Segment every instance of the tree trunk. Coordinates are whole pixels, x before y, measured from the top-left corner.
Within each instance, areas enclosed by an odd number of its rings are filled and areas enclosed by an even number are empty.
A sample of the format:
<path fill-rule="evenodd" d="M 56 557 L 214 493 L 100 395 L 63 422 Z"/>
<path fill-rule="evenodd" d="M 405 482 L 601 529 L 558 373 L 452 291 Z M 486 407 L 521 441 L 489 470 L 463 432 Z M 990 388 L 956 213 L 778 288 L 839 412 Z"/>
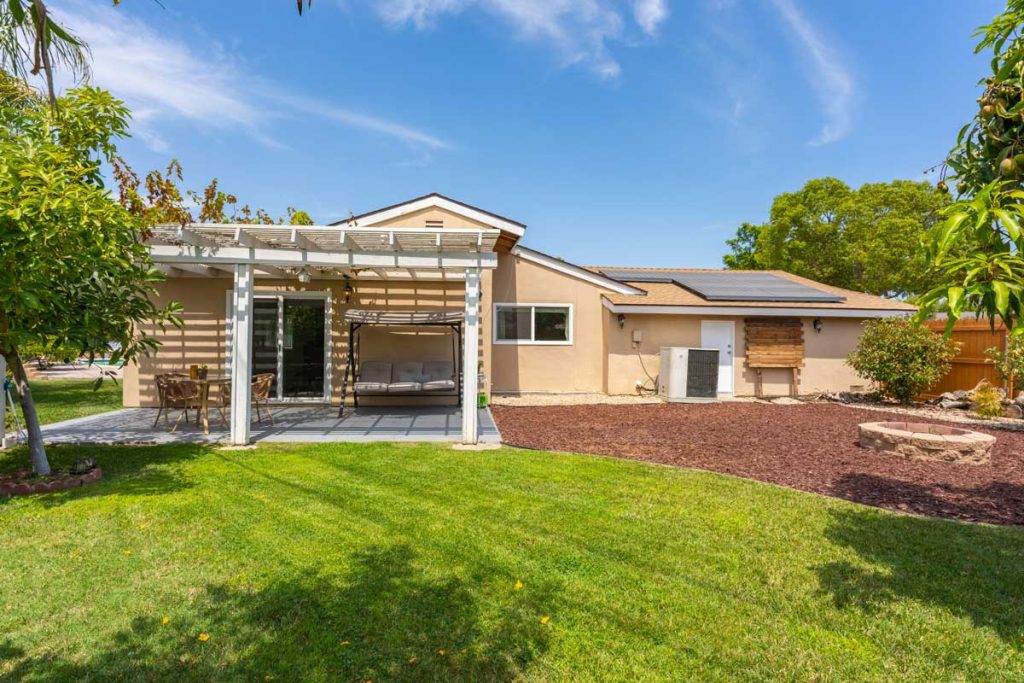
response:
<path fill-rule="evenodd" d="M 45 451 L 39 418 L 36 410 L 25 370 L 17 350 L 10 350 L 6 355 L 19 395 L 19 401 L 22 408 L 33 470 L 37 475 L 50 475 L 51 469 Z"/>

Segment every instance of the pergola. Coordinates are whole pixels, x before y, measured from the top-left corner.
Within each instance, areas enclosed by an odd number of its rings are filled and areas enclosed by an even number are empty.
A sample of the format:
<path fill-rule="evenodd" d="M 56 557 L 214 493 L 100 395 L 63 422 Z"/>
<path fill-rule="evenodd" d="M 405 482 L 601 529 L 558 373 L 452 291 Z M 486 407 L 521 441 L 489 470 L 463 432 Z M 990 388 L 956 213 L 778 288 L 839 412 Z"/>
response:
<path fill-rule="evenodd" d="M 350 278 L 395 281 L 457 280 L 465 283 L 463 367 L 471 370 L 462 373 L 462 434 L 464 443 L 477 443 L 478 429 L 475 397 L 478 391 L 477 359 L 479 340 L 481 271 L 498 266 L 494 247 L 501 233 L 500 229 L 406 228 L 232 224 L 194 224 L 182 226 L 156 226 L 147 242 L 155 264 L 169 275 L 199 277 L 234 277 L 231 357 L 232 400 L 230 421 L 231 443 L 242 445 L 250 440 L 254 281 L 259 278 L 308 280 Z"/>

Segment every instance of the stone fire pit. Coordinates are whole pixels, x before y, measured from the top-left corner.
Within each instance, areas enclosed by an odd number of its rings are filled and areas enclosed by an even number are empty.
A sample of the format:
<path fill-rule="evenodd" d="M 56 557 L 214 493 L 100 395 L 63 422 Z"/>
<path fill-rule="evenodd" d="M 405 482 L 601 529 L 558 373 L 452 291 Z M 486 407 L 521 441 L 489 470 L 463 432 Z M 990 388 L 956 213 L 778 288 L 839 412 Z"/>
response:
<path fill-rule="evenodd" d="M 859 424 L 859 443 L 861 447 L 910 459 L 970 464 L 984 464 L 989 460 L 995 437 L 977 432 L 943 425 L 909 422 L 874 422 Z"/>

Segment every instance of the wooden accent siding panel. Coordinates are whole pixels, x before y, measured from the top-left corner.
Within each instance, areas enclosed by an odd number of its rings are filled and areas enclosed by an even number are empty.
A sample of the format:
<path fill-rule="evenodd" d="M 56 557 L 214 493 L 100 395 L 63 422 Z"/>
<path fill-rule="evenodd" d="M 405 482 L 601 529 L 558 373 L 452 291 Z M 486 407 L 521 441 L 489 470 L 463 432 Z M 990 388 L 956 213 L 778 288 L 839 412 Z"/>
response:
<path fill-rule="evenodd" d="M 804 365 L 805 352 L 803 330 L 803 326 L 800 320 L 796 318 L 789 319 L 747 318 L 745 322 L 746 350 L 746 361 L 749 368 L 798 368 Z"/>

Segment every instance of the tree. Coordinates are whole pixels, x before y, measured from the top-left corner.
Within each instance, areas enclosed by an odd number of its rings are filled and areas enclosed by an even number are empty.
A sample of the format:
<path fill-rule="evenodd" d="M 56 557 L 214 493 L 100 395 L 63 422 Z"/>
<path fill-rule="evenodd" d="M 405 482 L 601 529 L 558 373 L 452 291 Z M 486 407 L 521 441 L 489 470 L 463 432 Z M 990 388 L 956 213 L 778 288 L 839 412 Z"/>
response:
<path fill-rule="evenodd" d="M 726 240 L 726 244 L 730 247 L 733 253 L 723 256 L 723 262 L 728 269 L 739 270 L 754 270 L 761 269 L 757 259 L 757 240 L 763 226 L 756 225 L 745 222 L 740 225 L 734 238 Z"/>
<path fill-rule="evenodd" d="M 43 0 L 0 0 L 0 69 L 25 80 L 31 75 L 43 74 L 51 106 L 57 106 L 54 78 L 54 66 L 66 67 L 78 79 L 89 74 L 88 49 L 82 41 L 69 30 L 52 20 Z"/>
<path fill-rule="evenodd" d="M 21 81 L 0 73 L 0 245 L 0 353 L 6 358 L 17 386 L 28 433 L 33 469 L 39 474 L 50 473 L 37 414 L 20 352 L 26 343 L 71 348 L 90 357 L 111 352 L 111 361 L 135 361 L 139 355 L 154 351 L 159 343 L 143 331 L 144 324 L 180 324 L 176 303 L 157 308 L 151 297 L 162 276 L 153 266 L 143 239 L 148 225 L 113 199 L 102 182 L 101 163 L 116 158 L 116 141 L 127 135 L 128 110 L 106 91 L 88 87 L 74 88 L 58 100 L 60 114 Z"/>
<path fill-rule="evenodd" d="M 882 318 L 867 322 L 857 348 L 847 359 L 847 363 L 860 375 L 874 382 L 887 395 L 903 403 L 909 403 L 922 392 L 934 385 L 949 371 L 951 362 L 959 350 L 952 341 L 904 318 Z"/>
<path fill-rule="evenodd" d="M 780 269 L 836 286 L 887 296 L 908 296 L 925 290 L 929 285 L 926 256 L 920 245 L 922 237 L 939 218 L 939 209 L 948 203 L 947 196 L 927 183 L 898 180 L 888 183 L 871 183 L 854 190 L 835 177 L 810 180 L 797 192 L 780 194 L 773 202 L 769 222 L 763 225 L 742 224 L 733 239 L 726 240 L 732 252 L 723 257 L 726 267 L 733 269 Z"/>
<path fill-rule="evenodd" d="M 965 311 L 972 311 L 993 321 L 1000 317 L 1014 336 L 1024 334 L 1024 327 L 1016 324 L 1024 314 L 1024 238 L 1021 227 L 1024 202 L 1024 37 L 1020 34 L 1024 21 L 1024 0 L 1008 0 L 1006 11 L 974 34 L 981 37 L 974 52 L 992 50 L 991 75 L 979 82 L 983 89 L 976 115 L 960 131 L 955 146 L 943 164 L 943 174 L 956 181 L 957 200 L 944 211 L 944 220 L 933 228 L 927 240 L 929 261 L 936 283 L 920 300 L 919 321 L 939 309 L 947 313 L 947 334 Z"/>
<path fill-rule="evenodd" d="M 238 202 L 237 196 L 219 190 L 219 180 L 214 177 L 201 192 L 180 189 L 179 183 L 183 182 L 183 172 L 181 164 L 176 160 L 171 160 L 165 171 L 154 170 L 147 173 L 144 184 L 122 157 L 114 157 L 112 162 L 113 174 L 118 184 L 120 204 L 150 225 L 166 224 L 229 223 L 313 225 L 313 221 L 307 212 L 288 207 L 285 215 L 275 221 L 265 209 L 251 209 L 248 204 L 235 209 Z M 198 207 L 198 212 L 194 216 L 189 207 L 190 203 Z M 141 193 L 144 185 L 145 196 Z"/>

